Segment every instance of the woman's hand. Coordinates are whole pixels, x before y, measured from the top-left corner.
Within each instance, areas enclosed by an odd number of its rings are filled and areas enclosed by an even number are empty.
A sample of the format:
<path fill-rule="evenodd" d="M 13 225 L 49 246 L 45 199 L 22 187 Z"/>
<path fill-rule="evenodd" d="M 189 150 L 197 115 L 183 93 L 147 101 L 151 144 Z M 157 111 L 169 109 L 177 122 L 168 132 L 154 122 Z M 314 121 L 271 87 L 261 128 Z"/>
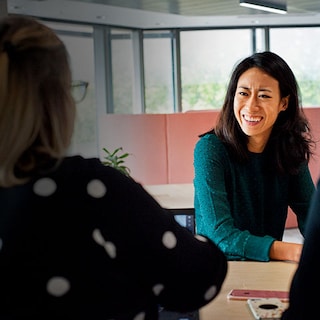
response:
<path fill-rule="evenodd" d="M 274 241 L 270 249 L 269 254 L 271 260 L 279 260 L 286 261 L 299 262 L 303 245 L 302 244 L 285 242 L 279 241 Z"/>

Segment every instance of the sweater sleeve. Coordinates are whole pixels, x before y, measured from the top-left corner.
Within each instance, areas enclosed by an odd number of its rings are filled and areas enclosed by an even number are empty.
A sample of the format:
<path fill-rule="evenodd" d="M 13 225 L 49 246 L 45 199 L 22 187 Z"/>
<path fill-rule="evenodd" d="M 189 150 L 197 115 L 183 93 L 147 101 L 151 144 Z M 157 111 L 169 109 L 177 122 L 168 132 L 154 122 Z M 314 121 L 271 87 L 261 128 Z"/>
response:
<path fill-rule="evenodd" d="M 229 260 L 246 260 L 269 261 L 269 251 L 272 244 L 275 239 L 269 235 L 261 236 L 256 236 L 245 230 L 241 230 L 235 226 L 234 220 L 231 212 L 233 204 L 229 194 L 226 189 L 226 173 L 230 164 L 230 160 L 227 152 L 225 148 L 215 135 L 206 135 L 197 142 L 194 152 L 194 165 L 195 175 L 194 179 L 195 195 L 195 209 L 197 233 L 201 234 L 210 238 L 225 254 Z"/>

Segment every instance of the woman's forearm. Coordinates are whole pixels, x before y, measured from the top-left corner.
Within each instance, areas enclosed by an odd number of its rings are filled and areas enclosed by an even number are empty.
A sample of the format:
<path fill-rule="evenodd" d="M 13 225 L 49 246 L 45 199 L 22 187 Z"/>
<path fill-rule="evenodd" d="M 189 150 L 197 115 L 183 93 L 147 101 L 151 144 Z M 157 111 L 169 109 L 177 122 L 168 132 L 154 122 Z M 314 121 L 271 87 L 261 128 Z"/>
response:
<path fill-rule="evenodd" d="M 303 244 L 285 242 L 281 241 L 274 241 L 271 247 L 269 253 L 271 261 L 272 260 L 277 260 L 288 261 L 299 262 Z"/>

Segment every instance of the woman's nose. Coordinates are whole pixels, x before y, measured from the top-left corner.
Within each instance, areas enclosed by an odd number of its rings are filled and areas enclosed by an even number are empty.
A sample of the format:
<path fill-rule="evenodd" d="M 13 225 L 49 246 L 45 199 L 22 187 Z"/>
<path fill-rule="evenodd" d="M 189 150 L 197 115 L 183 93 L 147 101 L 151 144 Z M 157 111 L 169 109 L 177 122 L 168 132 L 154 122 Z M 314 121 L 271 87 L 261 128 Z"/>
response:
<path fill-rule="evenodd" d="M 252 95 L 251 95 L 247 101 L 246 104 L 246 109 L 250 111 L 253 110 L 253 111 L 256 110 L 259 106 L 258 98 L 256 96 Z"/>

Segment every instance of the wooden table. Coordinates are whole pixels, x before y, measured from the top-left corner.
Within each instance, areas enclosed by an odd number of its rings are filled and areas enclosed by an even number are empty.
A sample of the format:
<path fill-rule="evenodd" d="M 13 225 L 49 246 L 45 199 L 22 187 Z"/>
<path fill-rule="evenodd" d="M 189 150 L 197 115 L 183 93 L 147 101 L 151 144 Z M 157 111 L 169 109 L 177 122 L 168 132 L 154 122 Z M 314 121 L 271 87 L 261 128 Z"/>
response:
<path fill-rule="evenodd" d="M 275 261 L 269 262 L 235 261 L 228 261 L 228 273 L 220 293 L 212 302 L 200 310 L 200 320 L 255 320 L 247 305 L 246 301 L 227 300 L 227 295 L 231 289 L 255 289 L 278 290 L 282 291 L 289 290 L 292 277 L 297 267 L 297 263 Z M 165 208 L 176 209 L 183 208 L 181 209 L 194 208 L 194 189 L 193 184 L 166 184 L 162 185 L 147 185 L 143 187 Z"/>
<path fill-rule="evenodd" d="M 206 306 L 200 309 L 200 320 L 255 320 L 247 305 L 247 301 L 228 300 L 227 295 L 231 289 L 259 289 L 289 291 L 292 277 L 297 267 L 297 264 L 288 262 L 278 262 L 274 261 L 270 262 L 232 261 L 228 261 L 228 273 L 222 288 L 218 296 L 210 303 Z"/>
<path fill-rule="evenodd" d="M 162 185 L 145 185 L 144 187 L 164 208 L 173 209 L 177 209 L 194 208 L 194 189 L 193 184 L 164 184 Z"/>

